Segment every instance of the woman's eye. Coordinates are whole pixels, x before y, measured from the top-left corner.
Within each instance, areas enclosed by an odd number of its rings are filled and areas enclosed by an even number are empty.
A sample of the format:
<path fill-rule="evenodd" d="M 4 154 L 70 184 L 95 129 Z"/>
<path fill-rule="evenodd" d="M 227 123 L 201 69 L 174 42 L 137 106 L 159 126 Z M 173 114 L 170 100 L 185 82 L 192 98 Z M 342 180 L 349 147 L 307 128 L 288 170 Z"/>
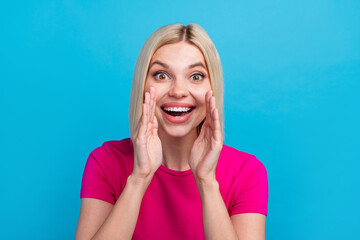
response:
<path fill-rule="evenodd" d="M 203 79 L 204 77 L 204 75 L 200 73 L 195 73 L 197 74 L 193 74 L 192 77 L 194 77 L 193 80 L 195 81 L 199 81 Z"/>
<path fill-rule="evenodd" d="M 167 76 L 165 73 L 161 72 L 155 72 L 157 73 L 153 74 L 153 76 L 161 80 L 166 80 L 165 76 Z"/>
<path fill-rule="evenodd" d="M 162 72 L 157 72 L 153 74 L 153 77 L 155 77 L 160 80 L 166 80 L 168 79 L 168 75 L 166 73 Z M 192 80 L 197 81 L 201 81 L 205 76 L 204 74 L 200 73 L 196 73 L 191 76 Z"/>

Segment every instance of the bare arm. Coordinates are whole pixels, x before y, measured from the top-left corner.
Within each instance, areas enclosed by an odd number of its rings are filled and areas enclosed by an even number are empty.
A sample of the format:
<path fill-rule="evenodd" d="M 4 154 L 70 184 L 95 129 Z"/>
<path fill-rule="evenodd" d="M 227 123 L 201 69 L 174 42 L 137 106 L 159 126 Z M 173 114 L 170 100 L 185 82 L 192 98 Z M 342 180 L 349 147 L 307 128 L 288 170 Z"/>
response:
<path fill-rule="evenodd" d="M 215 102 L 215 98 L 210 90 L 205 94 L 206 110 L 206 120 L 202 126 L 200 134 L 194 143 L 190 154 L 189 163 L 194 175 L 200 196 L 202 207 L 204 233 L 207 240 L 227 240 L 263 240 L 265 237 L 265 215 L 253 213 L 245 214 L 237 214 L 230 218 L 220 192 L 219 188 L 219 184 L 216 179 L 216 168 L 217 164 L 223 144 L 223 140 L 219 117 Z"/>
<path fill-rule="evenodd" d="M 114 206 L 104 201 L 93 199 L 82 199 L 82 203 L 79 220 L 75 237 L 76 240 L 85 239 L 131 239 L 135 228 L 139 213 L 142 200 L 147 188 L 150 183 L 152 178 L 156 171 L 162 163 L 162 147 L 161 142 L 158 136 L 158 123 L 155 114 L 155 104 L 156 102 L 155 89 L 151 87 L 150 92 L 145 92 L 145 102 L 143 105 L 143 112 L 141 120 L 134 135 L 134 167 L 131 175 L 127 179 L 126 185 Z"/>
<path fill-rule="evenodd" d="M 236 214 L 231 216 L 231 220 L 234 226 L 238 236 L 240 240 L 265 240 L 265 231 L 266 219 L 266 215 L 259 213 L 243 213 L 239 214 Z"/>
<path fill-rule="evenodd" d="M 236 231 L 232 223 L 227 211 L 226 207 L 219 190 L 219 186 L 218 181 L 214 180 L 210 182 L 205 182 L 197 181 L 197 184 L 201 200 L 202 205 L 203 221 L 205 237 L 208 240 L 214 239 L 215 240 L 219 239 L 228 240 L 237 240 L 239 239 Z"/>
<path fill-rule="evenodd" d="M 103 223 L 113 208 L 113 205 L 107 202 L 100 200 L 92 198 L 81 198 L 81 206 L 79 218 L 75 235 L 75 240 L 89 239 L 93 236 Z"/>
<path fill-rule="evenodd" d="M 197 184 L 201 199 L 203 216 L 203 220 L 205 236 L 207 240 L 214 239 L 219 239 L 226 240 L 224 239 L 243 240 L 265 240 L 265 224 L 266 216 L 262 214 L 254 213 L 237 214 L 229 217 L 226 207 L 219 190 L 219 186 L 217 180 L 206 182 L 197 181 Z"/>
<path fill-rule="evenodd" d="M 141 180 L 130 175 L 127 180 L 127 183 L 122 193 L 114 206 L 107 202 L 95 199 L 87 198 L 82 199 L 80 215 L 75 237 L 76 240 L 89 239 L 131 239 L 134 231 L 139 213 L 141 202 L 148 186 L 151 180 Z"/>

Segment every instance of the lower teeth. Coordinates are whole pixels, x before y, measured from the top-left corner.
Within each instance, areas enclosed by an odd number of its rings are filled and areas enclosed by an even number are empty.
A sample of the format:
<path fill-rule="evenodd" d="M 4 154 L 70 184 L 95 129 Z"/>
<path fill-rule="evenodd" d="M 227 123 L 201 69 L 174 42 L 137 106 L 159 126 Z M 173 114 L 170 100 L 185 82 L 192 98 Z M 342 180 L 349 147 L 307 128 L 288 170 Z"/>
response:
<path fill-rule="evenodd" d="M 180 115 L 174 115 L 167 113 L 170 115 L 177 118 L 184 116 L 190 113 L 191 111 L 188 112 L 180 113 Z"/>

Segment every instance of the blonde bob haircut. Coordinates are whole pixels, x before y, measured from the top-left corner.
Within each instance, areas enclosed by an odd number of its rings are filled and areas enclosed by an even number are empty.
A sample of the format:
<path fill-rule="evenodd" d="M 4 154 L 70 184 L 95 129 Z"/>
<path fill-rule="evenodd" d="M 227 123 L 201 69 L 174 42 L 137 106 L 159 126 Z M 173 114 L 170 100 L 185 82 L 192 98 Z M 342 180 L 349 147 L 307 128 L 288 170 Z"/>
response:
<path fill-rule="evenodd" d="M 214 44 L 204 29 L 199 25 L 194 23 L 190 23 L 186 26 L 179 24 L 172 24 L 163 26 L 150 35 L 150 36 L 145 42 L 138 56 L 135 67 L 130 95 L 129 116 L 129 123 L 131 140 L 135 140 L 133 138 L 142 115 L 142 105 L 144 101 L 144 88 L 150 62 L 153 55 L 159 48 L 167 44 L 175 43 L 183 41 L 195 45 L 202 51 L 208 72 L 213 93 L 216 100 L 216 106 L 218 110 L 223 139 L 225 139 L 224 128 L 223 88 L 223 74 L 221 60 Z M 201 127 L 205 120 L 205 118 L 197 127 L 197 133 L 200 134 Z"/>

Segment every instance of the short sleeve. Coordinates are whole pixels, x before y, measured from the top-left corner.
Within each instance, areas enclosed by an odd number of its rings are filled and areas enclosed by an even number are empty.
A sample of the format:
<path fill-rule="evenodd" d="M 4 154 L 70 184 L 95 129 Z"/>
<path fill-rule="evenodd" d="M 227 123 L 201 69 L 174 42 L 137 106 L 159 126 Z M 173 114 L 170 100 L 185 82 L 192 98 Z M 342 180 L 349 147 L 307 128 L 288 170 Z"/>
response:
<path fill-rule="evenodd" d="M 94 198 L 108 202 L 114 205 L 115 203 L 115 194 L 113 189 L 103 169 L 102 162 L 99 160 L 107 160 L 100 154 L 95 154 L 102 149 L 98 148 L 92 151 L 87 160 L 84 171 L 82 181 L 80 194 L 80 198 L 88 197 L 89 198 Z"/>
<path fill-rule="evenodd" d="M 263 163 L 258 160 L 253 154 L 252 157 L 254 161 L 255 159 L 256 164 L 246 175 L 242 180 L 237 186 L 235 197 L 230 216 L 235 214 L 244 213 L 259 213 L 263 214 L 267 216 L 268 204 L 268 183 L 267 172 L 265 167 Z"/>

